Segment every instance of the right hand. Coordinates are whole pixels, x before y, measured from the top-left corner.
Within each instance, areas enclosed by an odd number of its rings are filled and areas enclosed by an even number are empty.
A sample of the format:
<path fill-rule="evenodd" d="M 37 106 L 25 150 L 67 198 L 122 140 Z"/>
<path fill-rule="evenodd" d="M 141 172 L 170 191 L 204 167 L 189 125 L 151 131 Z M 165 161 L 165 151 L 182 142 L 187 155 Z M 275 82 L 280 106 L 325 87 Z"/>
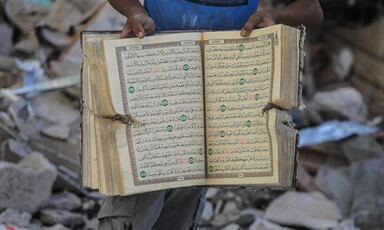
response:
<path fill-rule="evenodd" d="M 154 34 L 155 30 L 155 26 L 154 22 L 151 17 L 149 17 L 147 13 L 142 11 L 137 11 L 139 12 L 134 12 L 127 17 L 127 20 L 125 25 L 120 36 L 120 38 L 124 38 L 137 36 L 137 37 L 141 39 L 145 37 L 146 35 L 150 35 Z"/>

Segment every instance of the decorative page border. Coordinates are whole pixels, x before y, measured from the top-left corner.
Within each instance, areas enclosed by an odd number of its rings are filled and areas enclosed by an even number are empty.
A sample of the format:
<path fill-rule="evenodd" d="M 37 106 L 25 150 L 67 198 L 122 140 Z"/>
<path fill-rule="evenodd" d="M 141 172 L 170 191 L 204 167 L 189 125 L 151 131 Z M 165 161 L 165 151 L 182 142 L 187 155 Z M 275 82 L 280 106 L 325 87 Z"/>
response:
<path fill-rule="evenodd" d="M 135 186 L 139 186 L 143 185 L 165 183 L 170 182 L 191 180 L 202 179 L 206 178 L 206 174 L 198 174 L 192 175 L 171 177 L 167 177 L 155 179 L 140 179 L 140 172 L 138 172 L 138 169 L 132 141 L 131 142 L 132 136 L 130 127 L 127 123 L 126 128 L 126 134 L 129 152 L 130 161 L 132 173 L 133 181 Z M 122 52 L 129 51 L 126 46 L 121 46 L 119 47 L 115 47 L 115 51 L 117 63 L 120 82 L 124 112 L 125 115 L 130 115 L 129 110 L 125 78 L 123 67 L 122 56 Z M 182 41 L 178 41 L 176 42 L 169 42 L 149 44 L 136 46 L 135 52 L 139 49 L 150 49 L 183 46 Z M 202 41 L 194 41 L 194 45 L 198 45 L 202 46 Z"/>
<path fill-rule="evenodd" d="M 233 173 L 209 173 L 209 169 L 210 168 L 206 169 L 207 175 L 206 179 L 215 179 L 234 178 L 238 178 L 261 177 L 269 177 L 273 176 L 273 152 L 272 139 L 269 124 L 269 111 L 266 111 L 266 126 L 269 140 L 270 156 L 270 171 L 266 172 L 255 172 Z M 249 43 L 258 41 L 262 41 L 270 39 L 271 41 L 271 50 L 272 48 L 271 56 L 272 54 L 271 70 L 270 89 L 269 102 L 272 102 L 272 98 L 273 86 L 275 71 L 275 46 L 278 45 L 278 40 L 277 33 L 272 33 L 268 34 L 262 35 L 256 37 L 236 39 L 211 39 L 214 40 L 222 40 L 225 42 L 221 44 L 232 44 Z M 204 45 L 210 45 L 209 42 L 211 40 L 204 40 Z"/>

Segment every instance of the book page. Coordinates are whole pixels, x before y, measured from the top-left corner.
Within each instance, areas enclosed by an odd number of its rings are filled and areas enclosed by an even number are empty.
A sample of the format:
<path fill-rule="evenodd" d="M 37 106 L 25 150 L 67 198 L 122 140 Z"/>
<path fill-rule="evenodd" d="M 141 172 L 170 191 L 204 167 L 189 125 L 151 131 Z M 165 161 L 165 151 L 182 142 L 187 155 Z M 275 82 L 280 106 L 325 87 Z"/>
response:
<path fill-rule="evenodd" d="M 206 136 L 207 140 L 207 172 L 210 184 L 253 184 L 257 183 L 264 184 L 276 183 L 278 179 L 278 169 L 277 146 L 273 139 L 275 130 L 269 125 L 273 124 L 269 112 L 263 113 L 263 109 L 272 99 L 273 88 L 279 72 L 280 61 L 280 49 L 279 40 L 281 27 L 276 26 L 253 31 L 249 37 L 245 38 L 241 37 L 239 32 L 204 33 L 205 75 Z"/>
<path fill-rule="evenodd" d="M 188 33 L 152 36 L 141 39 L 136 38 L 128 39 L 104 41 L 104 46 L 113 104 L 117 113 L 130 116 L 130 123 L 123 130 L 124 135 L 118 134 L 119 152 L 121 165 L 125 165 L 123 172 L 126 193 L 155 190 L 166 188 L 203 184 L 205 179 L 204 136 L 204 118 L 203 95 L 202 64 L 201 48 L 202 44 L 200 33 Z M 122 133 L 121 128 L 116 133 Z"/>

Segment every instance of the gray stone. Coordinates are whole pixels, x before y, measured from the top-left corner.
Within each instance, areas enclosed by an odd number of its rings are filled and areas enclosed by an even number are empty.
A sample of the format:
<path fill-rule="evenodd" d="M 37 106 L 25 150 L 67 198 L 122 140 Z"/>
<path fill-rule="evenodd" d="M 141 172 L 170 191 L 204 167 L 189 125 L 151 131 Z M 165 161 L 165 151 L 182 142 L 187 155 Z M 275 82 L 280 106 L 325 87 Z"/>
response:
<path fill-rule="evenodd" d="M 43 227 L 42 230 L 70 230 L 70 229 L 61 224 L 57 224 L 51 227 Z M 95 227 L 94 229 L 96 229 Z"/>
<path fill-rule="evenodd" d="M 9 162 L 0 162 L 0 185 L 0 209 L 8 208 L 12 208 L 28 212 L 33 213 L 48 200 L 51 194 L 52 185 L 56 178 L 57 174 L 56 168 L 44 158 L 41 154 L 34 152 L 29 155 L 19 162 L 17 165 Z"/>
<path fill-rule="evenodd" d="M 218 192 L 219 192 L 219 189 L 217 188 L 209 188 L 207 192 L 206 197 L 207 199 L 211 199 L 216 197 Z"/>
<path fill-rule="evenodd" d="M 292 229 L 284 227 L 281 227 L 281 226 L 263 219 L 258 219 L 257 221 L 252 224 L 249 228 L 249 230 L 292 230 Z"/>
<path fill-rule="evenodd" d="M 237 212 L 239 211 L 237 205 L 238 204 L 234 201 L 227 201 L 224 206 L 222 213 L 230 213 Z"/>
<path fill-rule="evenodd" d="M 215 214 L 219 214 L 221 212 L 224 202 L 223 200 L 218 200 L 216 203 L 216 204 L 214 212 Z"/>
<path fill-rule="evenodd" d="M 61 224 L 62 224 L 71 228 L 81 226 L 85 224 L 85 218 L 80 214 L 67 211 L 63 210 L 53 209 L 43 209 L 40 214 L 40 218 L 43 223 L 48 225 Z"/>
<path fill-rule="evenodd" d="M 265 214 L 265 218 L 274 222 L 286 225 L 290 225 L 306 227 L 311 229 L 330 228 L 337 226 L 338 222 L 341 218 L 341 214 L 339 209 L 336 204 L 329 200 L 322 194 L 318 192 L 307 193 L 291 192 L 286 192 L 271 203 L 268 207 Z"/>
<path fill-rule="evenodd" d="M 353 189 L 348 173 L 346 176 L 343 172 L 343 169 L 334 169 L 327 167 L 322 167 L 316 176 L 315 182 L 318 187 L 332 200 L 337 204 L 341 211 L 343 216 L 345 217 L 349 216 L 351 203 L 352 193 Z M 346 170 L 350 170 L 347 167 Z"/>
<path fill-rule="evenodd" d="M 45 205 L 45 208 L 61 209 L 68 210 L 75 210 L 81 207 L 82 205 L 80 198 L 78 197 L 74 194 L 65 190 L 64 191 L 58 194 L 52 194 L 51 198 L 48 201 Z"/>
<path fill-rule="evenodd" d="M 222 230 L 239 230 L 240 228 L 240 226 L 239 225 L 235 223 L 232 223 L 228 225 L 223 228 L 220 229 Z"/>
<path fill-rule="evenodd" d="M 22 212 L 15 209 L 6 209 L 5 211 L 0 214 L 0 224 L 5 224 L 13 226 L 22 227 L 28 227 L 30 223 L 32 216 L 30 213 L 26 212 Z"/>
<path fill-rule="evenodd" d="M 240 217 L 234 222 L 237 224 L 241 226 L 242 227 L 247 227 L 251 225 L 255 220 L 256 219 L 254 215 L 252 214 L 242 214 L 244 215 L 240 215 Z"/>
<path fill-rule="evenodd" d="M 353 220 L 349 219 L 345 220 L 343 220 L 339 225 L 332 229 L 333 230 L 361 230 L 358 228 L 356 228 L 354 223 Z"/>
<path fill-rule="evenodd" d="M 25 228 L 18 227 L 11 225 L 4 225 L 0 224 L 0 230 L 36 230 L 34 229 L 38 230 L 35 228 L 29 228 L 31 227 Z"/>
<path fill-rule="evenodd" d="M 351 180 L 354 188 L 351 215 L 357 227 L 362 229 L 379 230 L 384 226 L 384 185 L 383 181 L 384 175 L 384 157 L 380 158 L 376 158 L 369 160 L 352 164 L 351 169 Z"/>
<path fill-rule="evenodd" d="M 332 116 L 339 115 L 350 120 L 358 122 L 366 122 L 367 113 L 367 109 L 365 104 L 360 93 L 355 89 L 351 87 L 344 87 L 333 91 L 325 92 L 318 92 L 314 97 L 312 103 L 316 108 L 324 113 L 332 114 Z M 337 118 L 336 116 L 332 118 Z"/>
<path fill-rule="evenodd" d="M 84 230 L 94 230 L 96 229 L 98 224 L 98 219 L 96 218 L 92 218 L 94 219 L 88 220 L 86 222 L 86 226 L 85 224 Z"/>
<path fill-rule="evenodd" d="M 69 126 L 65 125 L 53 125 L 46 128 L 42 131 L 42 133 L 48 136 L 59 139 L 66 140 L 68 139 L 70 133 L 70 129 Z"/>
<path fill-rule="evenodd" d="M 205 206 L 201 219 L 202 217 L 202 220 L 208 221 L 212 218 L 213 214 L 213 206 L 211 202 L 207 201 Z"/>
<path fill-rule="evenodd" d="M 346 158 L 351 162 L 355 162 L 370 159 L 368 158 L 379 157 L 383 157 L 384 155 L 384 147 L 382 146 L 374 139 L 369 135 L 365 135 L 361 136 L 358 136 L 352 137 L 340 142 L 340 145 L 343 153 Z"/>

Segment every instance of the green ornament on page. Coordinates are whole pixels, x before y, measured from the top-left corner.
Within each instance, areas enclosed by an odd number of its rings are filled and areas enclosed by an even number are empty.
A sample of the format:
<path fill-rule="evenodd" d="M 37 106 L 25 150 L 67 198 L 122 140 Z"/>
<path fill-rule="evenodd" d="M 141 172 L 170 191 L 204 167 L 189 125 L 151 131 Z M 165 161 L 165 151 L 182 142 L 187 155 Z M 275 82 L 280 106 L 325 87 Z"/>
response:
<path fill-rule="evenodd" d="M 209 172 L 213 172 L 214 170 L 215 169 L 211 166 L 209 166 Z"/>
<path fill-rule="evenodd" d="M 172 132 L 173 130 L 173 126 L 169 125 L 168 125 L 166 129 L 168 132 Z"/>
<path fill-rule="evenodd" d="M 165 98 L 162 102 L 163 107 L 164 106 L 167 106 L 168 104 L 168 102 Z"/>
<path fill-rule="evenodd" d="M 188 66 L 190 65 L 186 64 L 183 66 L 183 70 L 188 71 L 190 67 Z"/>
<path fill-rule="evenodd" d="M 243 78 L 241 78 L 239 82 L 241 86 L 242 85 L 245 83 L 245 79 Z"/>
<path fill-rule="evenodd" d="M 211 148 L 208 150 L 208 154 L 211 155 L 213 154 L 213 150 Z"/>
<path fill-rule="evenodd" d="M 226 110 L 226 106 L 224 105 L 223 104 L 220 108 L 221 113 L 222 112 L 225 112 Z"/>
<path fill-rule="evenodd" d="M 255 100 L 258 100 L 259 98 L 259 94 L 256 94 L 255 96 Z"/>
<path fill-rule="evenodd" d="M 249 119 L 246 123 L 246 126 L 249 127 L 253 124 L 252 123 Z"/>
<path fill-rule="evenodd" d="M 145 171 L 141 171 L 143 172 L 140 172 L 140 176 L 143 178 L 147 177 L 146 176 L 146 172 Z"/>
<path fill-rule="evenodd" d="M 202 155 L 203 153 L 203 149 L 201 147 L 199 150 L 199 155 Z"/>
<path fill-rule="evenodd" d="M 192 164 L 194 163 L 194 158 L 192 157 L 191 156 L 188 160 L 189 163 Z"/>
<path fill-rule="evenodd" d="M 258 69 L 256 68 L 254 68 L 253 73 L 253 75 L 257 75 L 258 73 Z"/>
<path fill-rule="evenodd" d="M 220 137 L 224 137 L 225 136 L 225 132 L 223 131 L 220 132 Z"/>
<path fill-rule="evenodd" d="M 131 87 L 128 88 L 128 90 L 130 93 L 134 93 L 135 92 L 135 88 L 131 86 Z"/>
<path fill-rule="evenodd" d="M 181 115 L 180 120 L 184 122 L 187 120 L 187 116 L 183 115 Z"/>
<path fill-rule="evenodd" d="M 238 46 L 239 51 L 243 51 L 245 49 L 244 45 L 239 45 L 239 48 Z"/>

